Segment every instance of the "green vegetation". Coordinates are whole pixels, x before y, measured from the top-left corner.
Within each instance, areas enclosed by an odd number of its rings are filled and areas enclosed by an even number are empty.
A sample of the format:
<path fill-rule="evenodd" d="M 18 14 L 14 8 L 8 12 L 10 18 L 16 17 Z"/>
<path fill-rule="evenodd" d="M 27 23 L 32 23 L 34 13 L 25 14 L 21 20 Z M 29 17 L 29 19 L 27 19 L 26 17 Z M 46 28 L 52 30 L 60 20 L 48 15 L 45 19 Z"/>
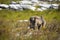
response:
<path fill-rule="evenodd" d="M 60 39 L 60 11 L 52 9 L 54 10 L 51 10 L 51 9 L 41 12 L 34 11 L 28 10 L 20 11 L 8 10 L 3 9 L 5 10 L 0 10 L 0 40 L 60 40 L 59 37 Z M 45 19 L 47 22 L 47 24 L 45 29 L 41 28 L 39 31 L 33 30 L 29 30 L 27 29 L 28 23 L 29 22 L 25 22 L 21 23 L 17 21 L 20 20 L 28 19 L 32 16 L 37 16 L 35 15 L 39 16 L 43 15 Z M 25 36 L 23 35 L 28 35 L 30 31 L 31 32 L 33 33 L 33 34 L 29 36 Z M 18 32 L 19 34 L 19 36 L 15 36 L 17 35 Z"/>
<path fill-rule="evenodd" d="M 0 0 L 0 3 L 3 3 L 8 4 L 12 1 L 21 1 L 19 0 Z"/>
<path fill-rule="evenodd" d="M 43 15 L 45 18 L 45 19 L 50 21 L 51 19 L 52 21 L 54 17 L 58 17 L 55 19 L 59 19 L 59 14 L 60 16 L 59 12 L 60 13 L 58 10 L 48 10 L 41 12 L 34 11 L 28 10 L 20 11 L 8 10 L 1 10 L 0 13 L 0 18 L 2 18 L 8 20 L 18 20 L 23 19 L 21 20 L 28 19 L 30 18 L 28 17 L 34 16 L 38 15 L 37 16 Z"/>

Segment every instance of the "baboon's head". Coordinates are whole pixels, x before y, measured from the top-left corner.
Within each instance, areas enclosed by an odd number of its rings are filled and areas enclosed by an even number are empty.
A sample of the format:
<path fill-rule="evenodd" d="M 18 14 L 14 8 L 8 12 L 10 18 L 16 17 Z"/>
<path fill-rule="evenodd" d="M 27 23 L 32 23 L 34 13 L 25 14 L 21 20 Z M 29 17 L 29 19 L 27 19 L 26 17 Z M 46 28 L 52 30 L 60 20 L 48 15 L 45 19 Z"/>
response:
<path fill-rule="evenodd" d="M 34 17 L 30 17 L 30 27 L 33 28 L 35 27 L 35 17 L 33 16 Z"/>

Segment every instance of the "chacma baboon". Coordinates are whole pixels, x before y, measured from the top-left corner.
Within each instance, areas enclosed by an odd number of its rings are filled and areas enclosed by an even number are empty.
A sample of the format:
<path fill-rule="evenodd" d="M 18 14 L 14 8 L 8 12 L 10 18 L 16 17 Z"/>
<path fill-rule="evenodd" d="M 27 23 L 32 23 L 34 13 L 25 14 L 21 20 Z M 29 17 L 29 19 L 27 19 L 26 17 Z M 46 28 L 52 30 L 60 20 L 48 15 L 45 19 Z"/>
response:
<path fill-rule="evenodd" d="M 32 18 L 31 16 L 29 20 L 30 22 L 30 28 L 35 29 L 35 26 L 39 27 L 38 28 L 39 31 L 40 27 L 45 27 L 46 23 L 45 18 L 44 20 L 43 16 L 38 17 L 40 16 L 32 16 Z"/>

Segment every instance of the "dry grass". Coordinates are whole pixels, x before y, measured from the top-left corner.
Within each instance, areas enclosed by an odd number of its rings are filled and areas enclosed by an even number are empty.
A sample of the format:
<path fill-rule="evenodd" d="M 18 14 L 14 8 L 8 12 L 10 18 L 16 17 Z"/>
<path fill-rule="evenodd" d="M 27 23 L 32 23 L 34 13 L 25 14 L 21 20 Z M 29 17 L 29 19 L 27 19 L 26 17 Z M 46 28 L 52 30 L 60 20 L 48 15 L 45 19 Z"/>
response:
<path fill-rule="evenodd" d="M 27 12 L 27 10 L 23 11 L 17 11 L 7 10 L 3 10 L 1 11 L 0 12 L 0 40 L 60 40 L 60 30 L 59 32 L 60 28 L 60 12 L 56 10 L 51 10 L 53 11 L 49 10 L 41 12 L 37 12 L 36 10 L 36 12 L 28 10 Z M 47 22 L 46 28 L 45 29 L 41 28 L 40 28 L 39 32 L 36 28 L 36 30 L 28 29 L 29 23 L 30 22 L 18 22 L 18 20 L 23 19 L 24 20 L 25 19 L 29 19 L 31 15 L 32 16 L 35 16 L 36 14 L 38 16 L 43 15 L 45 19 Z"/>

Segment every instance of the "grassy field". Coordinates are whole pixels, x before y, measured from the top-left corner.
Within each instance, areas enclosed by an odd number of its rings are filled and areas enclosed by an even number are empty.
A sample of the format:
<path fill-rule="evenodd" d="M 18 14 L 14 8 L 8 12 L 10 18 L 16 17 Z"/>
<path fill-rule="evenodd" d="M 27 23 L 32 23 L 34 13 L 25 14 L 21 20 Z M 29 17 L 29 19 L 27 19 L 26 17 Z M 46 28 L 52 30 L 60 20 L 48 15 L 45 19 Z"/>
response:
<path fill-rule="evenodd" d="M 19 0 L 0 0 L 0 3 L 8 4 L 12 2 L 10 1 L 21 1 Z"/>
<path fill-rule="evenodd" d="M 60 40 L 60 11 L 52 9 L 51 11 L 51 9 L 44 11 L 40 12 L 28 10 L 20 11 L 9 10 L 5 9 L 7 10 L 3 9 L 5 10 L 0 10 L 0 40 Z M 28 19 L 32 16 L 41 16 L 42 14 L 45 19 L 47 23 L 47 24 L 45 29 L 41 28 L 39 31 L 35 30 L 30 30 L 26 28 L 30 25 L 29 24 L 28 22 L 21 22 L 23 23 L 17 21 L 20 20 L 26 20 L 24 19 L 30 20 Z M 31 32 L 33 33 L 29 36 L 25 36 L 25 35 L 29 35 L 30 31 Z"/>
<path fill-rule="evenodd" d="M 21 20 L 28 19 L 32 16 L 37 16 L 35 15 L 39 16 L 43 15 L 46 20 L 49 21 L 53 20 L 54 18 L 58 20 L 59 20 L 59 18 L 60 12 L 57 10 L 48 10 L 41 12 L 34 11 L 28 10 L 20 11 L 8 10 L 1 10 L 0 13 L 0 18 L 8 20 Z"/>

